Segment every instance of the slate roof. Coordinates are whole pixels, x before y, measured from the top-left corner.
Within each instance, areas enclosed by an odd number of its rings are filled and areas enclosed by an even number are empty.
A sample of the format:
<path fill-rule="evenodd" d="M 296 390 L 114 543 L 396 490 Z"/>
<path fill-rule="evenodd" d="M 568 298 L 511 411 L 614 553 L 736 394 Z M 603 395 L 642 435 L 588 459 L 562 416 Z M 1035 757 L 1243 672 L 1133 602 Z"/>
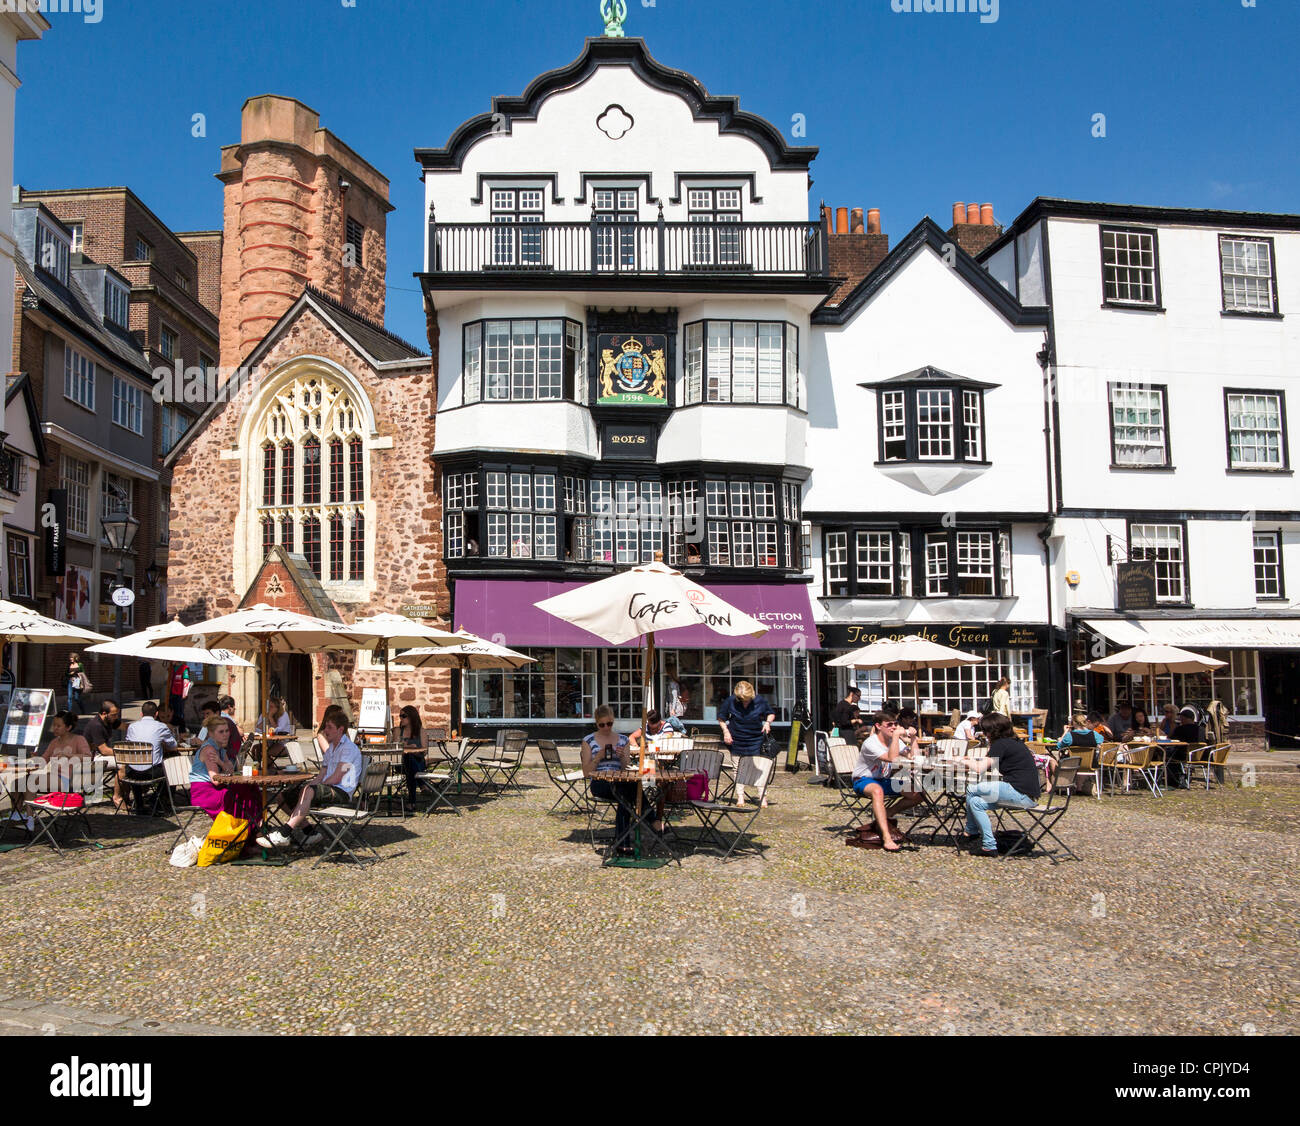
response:
<path fill-rule="evenodd" d="M 90 297 L 82 287 L 76 270 L 70 271 L 70 284 L 66 287 L 42 271 L 36 271 L 21 253 L 16 258 L 17 269 L 28 291 L 23 295 L 23 307 L 47 313 L 66 326 L 70 332 L 145 380 L 152 382 L 152 372 L 140 347 L 128 331 L 104 323 Z"/>
<path fill-rule="evenodd" d="M 350 337 L 376 361 L 381 363 L 409 359 L 424 358 L 427 354 L 374 322 L 355 313 L 314 287 L 306 285 L 305 290 Z"/>

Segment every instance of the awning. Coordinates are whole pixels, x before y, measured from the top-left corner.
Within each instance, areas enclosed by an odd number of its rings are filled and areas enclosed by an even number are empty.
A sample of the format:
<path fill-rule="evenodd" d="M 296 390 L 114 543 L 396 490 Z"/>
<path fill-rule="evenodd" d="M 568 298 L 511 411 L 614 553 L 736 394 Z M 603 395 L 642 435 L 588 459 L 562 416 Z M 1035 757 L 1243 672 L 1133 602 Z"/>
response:
<path fill-rule="evenodd" d="M 587 584 L 575 582 L 551 582 L 536 580 L 488 580 L 456 580 L 454 625 L 488 639 L 500 634 L 509 647 L 609 647 L 607 641 L 536 608 L 535 603 Z M 799 645 L 811 651 L 820 648 L 807 585 L 714 585 L 710 586 L 719 596 L 769 627 L 761 638 L 726 638 L 703 626 L 674 629 L 655 637 L 661 648 L 789 650 Z M 634 639 L 625 646 L 631 648 L 640 643 Z"/>
<path fill-rule="evenodd" d="M 1300 649 L 1300 619 L 1196 620 L 1179 620 L 1089 619 L 1084 621 L 1088 627 L 1118 645 L 1128 647 L 1147 642 L 1156 642 L 1192 649 L 1225 648 L 1270 649 Z"/>

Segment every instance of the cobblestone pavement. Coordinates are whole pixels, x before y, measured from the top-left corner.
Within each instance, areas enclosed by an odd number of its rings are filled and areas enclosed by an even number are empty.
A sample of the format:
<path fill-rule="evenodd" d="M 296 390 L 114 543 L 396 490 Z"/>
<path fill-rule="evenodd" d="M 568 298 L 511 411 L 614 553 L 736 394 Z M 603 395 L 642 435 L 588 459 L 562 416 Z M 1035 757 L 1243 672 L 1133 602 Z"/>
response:
<path fill-rule="evenodd" d="M 1084 861 L 982 860 L 936 844 L 893 855 L 845 848 L 824 788 L 781 774 L 756 828 L 764 856 L 723 863 L 706 849 L 685 857 L 681 869 L 601 869 L 579 819 L 545 815 L 553 795 L 543 773 L 522 774 L 527 794 L 462 801 L 464 815 L 376 821 L 374 839 L 385 859 L 365 872 L 344 865 L 172 869 L 161 823 L 91 813 L 105 847 L 58 858 L 45 848 L 0 853 L 0 1032 L 254 1031 L 323 1033 L 564 1031 L 668 1034 L 693 1032 L 1271 1034 L 1297 1032 L 1297 833 L 1300 785 L 1276 785 L 1076 799 L 1058 830 Z"/>

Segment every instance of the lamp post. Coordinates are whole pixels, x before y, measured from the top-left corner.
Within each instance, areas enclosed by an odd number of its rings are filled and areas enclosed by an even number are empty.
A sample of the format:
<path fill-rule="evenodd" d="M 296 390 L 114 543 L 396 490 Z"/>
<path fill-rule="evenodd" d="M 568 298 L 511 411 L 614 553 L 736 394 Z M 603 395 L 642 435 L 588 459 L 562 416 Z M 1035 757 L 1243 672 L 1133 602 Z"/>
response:
<path fill-rule="evenodd" d="M 123 585 L 124 557 L 132 548 L 139 525 L 139 520 L 124 510 L 116 510 L 100 520 L 110 549 L 117 554 L 116 589 Z M 121 656 L 114 656 L 113 687 L 113 699 L 121 704 Z M 116 613 L 116 626 L 115 637 L 120 639 L 123 631 L 123 606 L 115 601 Z"/>

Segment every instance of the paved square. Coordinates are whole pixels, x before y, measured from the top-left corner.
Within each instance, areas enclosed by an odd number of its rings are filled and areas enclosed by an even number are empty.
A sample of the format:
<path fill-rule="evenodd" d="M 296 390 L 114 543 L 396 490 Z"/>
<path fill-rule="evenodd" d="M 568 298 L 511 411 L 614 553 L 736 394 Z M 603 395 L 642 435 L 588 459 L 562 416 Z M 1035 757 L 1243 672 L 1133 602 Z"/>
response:
<path fill-rule="evenodd" d="M 1059 832 L 1084 859 L 1054 866 L 1045 858 L 987 861 L 928 845 L 896 856 L 845 848 L 825 790 L 781 774 L 756 829 L 766 856 L 724 864 L 704 850 L 664 870 L 602 869 L 577 817 L 546 816 L 553 793 L 540 770 L 521 774 L 527 794 L 464 802 L 465 815 L 378 821 L 375 837 L 385 860 L 364 873 L 342 865 L 177 870 L 167 866 L 159 824 L 91 814 L 107 848 L 58 860 L 45 849 L 0 854 L 0 1031 L 197 1030 L 199 1026 L 264 1032 L 927 1033 L 1296 1033 L 1297 836 L 1300 786 L 1289 784 L 1075 800 Z"/>

